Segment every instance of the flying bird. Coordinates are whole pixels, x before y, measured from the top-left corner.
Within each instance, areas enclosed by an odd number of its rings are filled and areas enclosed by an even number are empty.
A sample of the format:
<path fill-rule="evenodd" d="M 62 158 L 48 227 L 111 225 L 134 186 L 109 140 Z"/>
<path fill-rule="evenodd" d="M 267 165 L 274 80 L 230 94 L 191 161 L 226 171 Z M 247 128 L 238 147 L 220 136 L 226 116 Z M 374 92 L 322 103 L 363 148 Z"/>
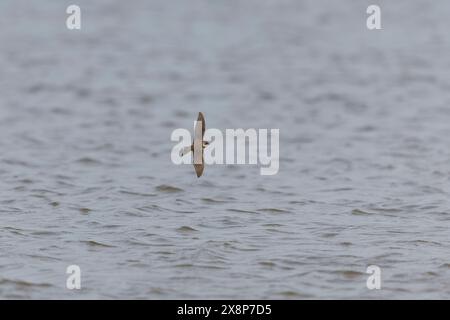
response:
<path fill-rule="evenodd" d="M 209 145 L 209 142 L 203 140 L 206 128 L 205 127 L 205 120 L 202 112 L 199 112 L 194 131 L 194 140 L 191 146 L 183 148 L 180 153 L 181 157 L 185 155 L 192 151 L 194 155 L 194 159 L 193 164 L 196 172 L 198 178 L 203 174 L 204 168 L 204 162 L 203 151 L 205 147 Z"/>

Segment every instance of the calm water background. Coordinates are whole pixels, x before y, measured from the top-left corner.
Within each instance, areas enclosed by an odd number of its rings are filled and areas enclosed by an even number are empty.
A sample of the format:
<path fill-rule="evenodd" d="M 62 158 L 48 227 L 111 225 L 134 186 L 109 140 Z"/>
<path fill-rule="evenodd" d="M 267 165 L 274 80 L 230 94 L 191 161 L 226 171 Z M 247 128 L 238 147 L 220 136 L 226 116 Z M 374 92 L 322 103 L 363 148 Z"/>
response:
<path fill-rule="evenodd" d="M 290 1 L 233 0 L 221 1 L 73 1 L 82 7 L 82 31 L 68 31 L 65 26 L 65 9 L 72 1 L 3 1 L 0 9 L 0 298 L 140 298 L 148 299 L 187 298 L 450 298 L 449 178 L 450 174 L 450 3 L 446 1 L 377 1 L 382 7 L 383 31 L 367 31 L 365 8 L 374 1 Z M 280 128 L 280 174 L 260 177 L 258 166 L 209 166 L 198 180 L 191 166 L 175 166 L 170 162 L 171 132 L 177 128 L 191 128 L 198 111 L 205 112 L 207 128 Z M 65 290 L 67 265 L 78 264 L 82 271 L 82 291 Z M 373 264 L 382 267 L 382 290 L 370 291 L 366 288 L 366 266 Z"/>

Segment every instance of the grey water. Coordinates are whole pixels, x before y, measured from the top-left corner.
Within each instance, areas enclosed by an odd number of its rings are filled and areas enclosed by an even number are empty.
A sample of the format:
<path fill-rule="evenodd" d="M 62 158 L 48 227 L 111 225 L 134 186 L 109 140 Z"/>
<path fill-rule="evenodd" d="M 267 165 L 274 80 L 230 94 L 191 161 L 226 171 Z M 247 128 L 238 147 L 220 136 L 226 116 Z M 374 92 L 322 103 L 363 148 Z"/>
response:
<path fill-rule="evenodd" d="M 449 1 L 376 1 L 382 11 L 382 30 L 366 29 L 366 8 L 374 1 L 291 0 L 161 1 L 72 1 L 81 7 L 81 30 L 66 29 L 66 1 L 3 0 L 0 4 L 0 299 L 332 299 L 357 299 L 450 298 L 450 38 Z M 176 143 L 170 140 L 173 129 L 191 128 L 199 110 L 205 114 L 207 128 L 280 128 L 280 170 L 275 176 L 262 176 L 256 165 L 210 165 L 198 180 L 191 165 L 174 165 L 169 156 Z M 71 264 L 81 267 L 81 290 L 66 289 L 66 268 Z M 367 289 L 368 265 L 381 267 L 381 290 Z"/>

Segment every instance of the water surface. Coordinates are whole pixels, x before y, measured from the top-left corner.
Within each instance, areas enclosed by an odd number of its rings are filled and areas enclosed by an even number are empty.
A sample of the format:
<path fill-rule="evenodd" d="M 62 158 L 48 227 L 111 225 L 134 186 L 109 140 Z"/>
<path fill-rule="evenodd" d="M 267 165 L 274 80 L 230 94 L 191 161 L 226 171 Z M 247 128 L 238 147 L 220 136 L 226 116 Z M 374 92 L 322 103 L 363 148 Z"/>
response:
<path fill-rule="evenodd" d="M 367 1 L 236 1 L 76 1 L 82 10 L 82 31 L 70 31 L 65 28 L 65 3 L 58 1 L 7 1 L 0 3 L 0 298 L 67 299 L 271 298 L 280 299 L 319 298 L 450 298 L 449 178 L 450 172 L 450 48 L 448 38 L 450 6 L 447 1 L 381 1 L 383 31 L 368 31 L 365 26 Z M 177 128 L 191 128 L 198 111 L 204 111 L 208 128 L 280 128 L 280 172 L 274 176 L 260 176 L 258 166 L 207 166 L 203 178 L 197 179 L 192 166 L 175 166 L 170 162 L 171 132 Z M 82 271 L 82 291 L 70 291 L 65 288 L 67 265 L 78 264 Z M 371 291 L 366 288 L 366 266 L 374 264 L 382 268 L 382 290 Z"/>

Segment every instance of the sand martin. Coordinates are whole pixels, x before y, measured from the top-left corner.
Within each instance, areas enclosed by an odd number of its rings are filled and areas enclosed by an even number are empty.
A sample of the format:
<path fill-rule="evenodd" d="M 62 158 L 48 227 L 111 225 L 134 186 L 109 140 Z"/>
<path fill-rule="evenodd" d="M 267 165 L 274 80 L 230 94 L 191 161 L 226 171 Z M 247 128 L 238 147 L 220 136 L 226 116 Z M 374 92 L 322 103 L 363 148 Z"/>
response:
<path fill-rule="evenodd" d="M 205 131 L 205 120 L 202 112 L 199 112 L 194 131 L 194 140 L 191 146 L 183 148 L 180 153 L 182 157 L 192 151 L 194 155 L 194 167 L 198 178 L 202 175 L 204 168 L 204 164 L 203 151 L 205 147 L 209 145 L 209 142 L 203 140 Z"/>

